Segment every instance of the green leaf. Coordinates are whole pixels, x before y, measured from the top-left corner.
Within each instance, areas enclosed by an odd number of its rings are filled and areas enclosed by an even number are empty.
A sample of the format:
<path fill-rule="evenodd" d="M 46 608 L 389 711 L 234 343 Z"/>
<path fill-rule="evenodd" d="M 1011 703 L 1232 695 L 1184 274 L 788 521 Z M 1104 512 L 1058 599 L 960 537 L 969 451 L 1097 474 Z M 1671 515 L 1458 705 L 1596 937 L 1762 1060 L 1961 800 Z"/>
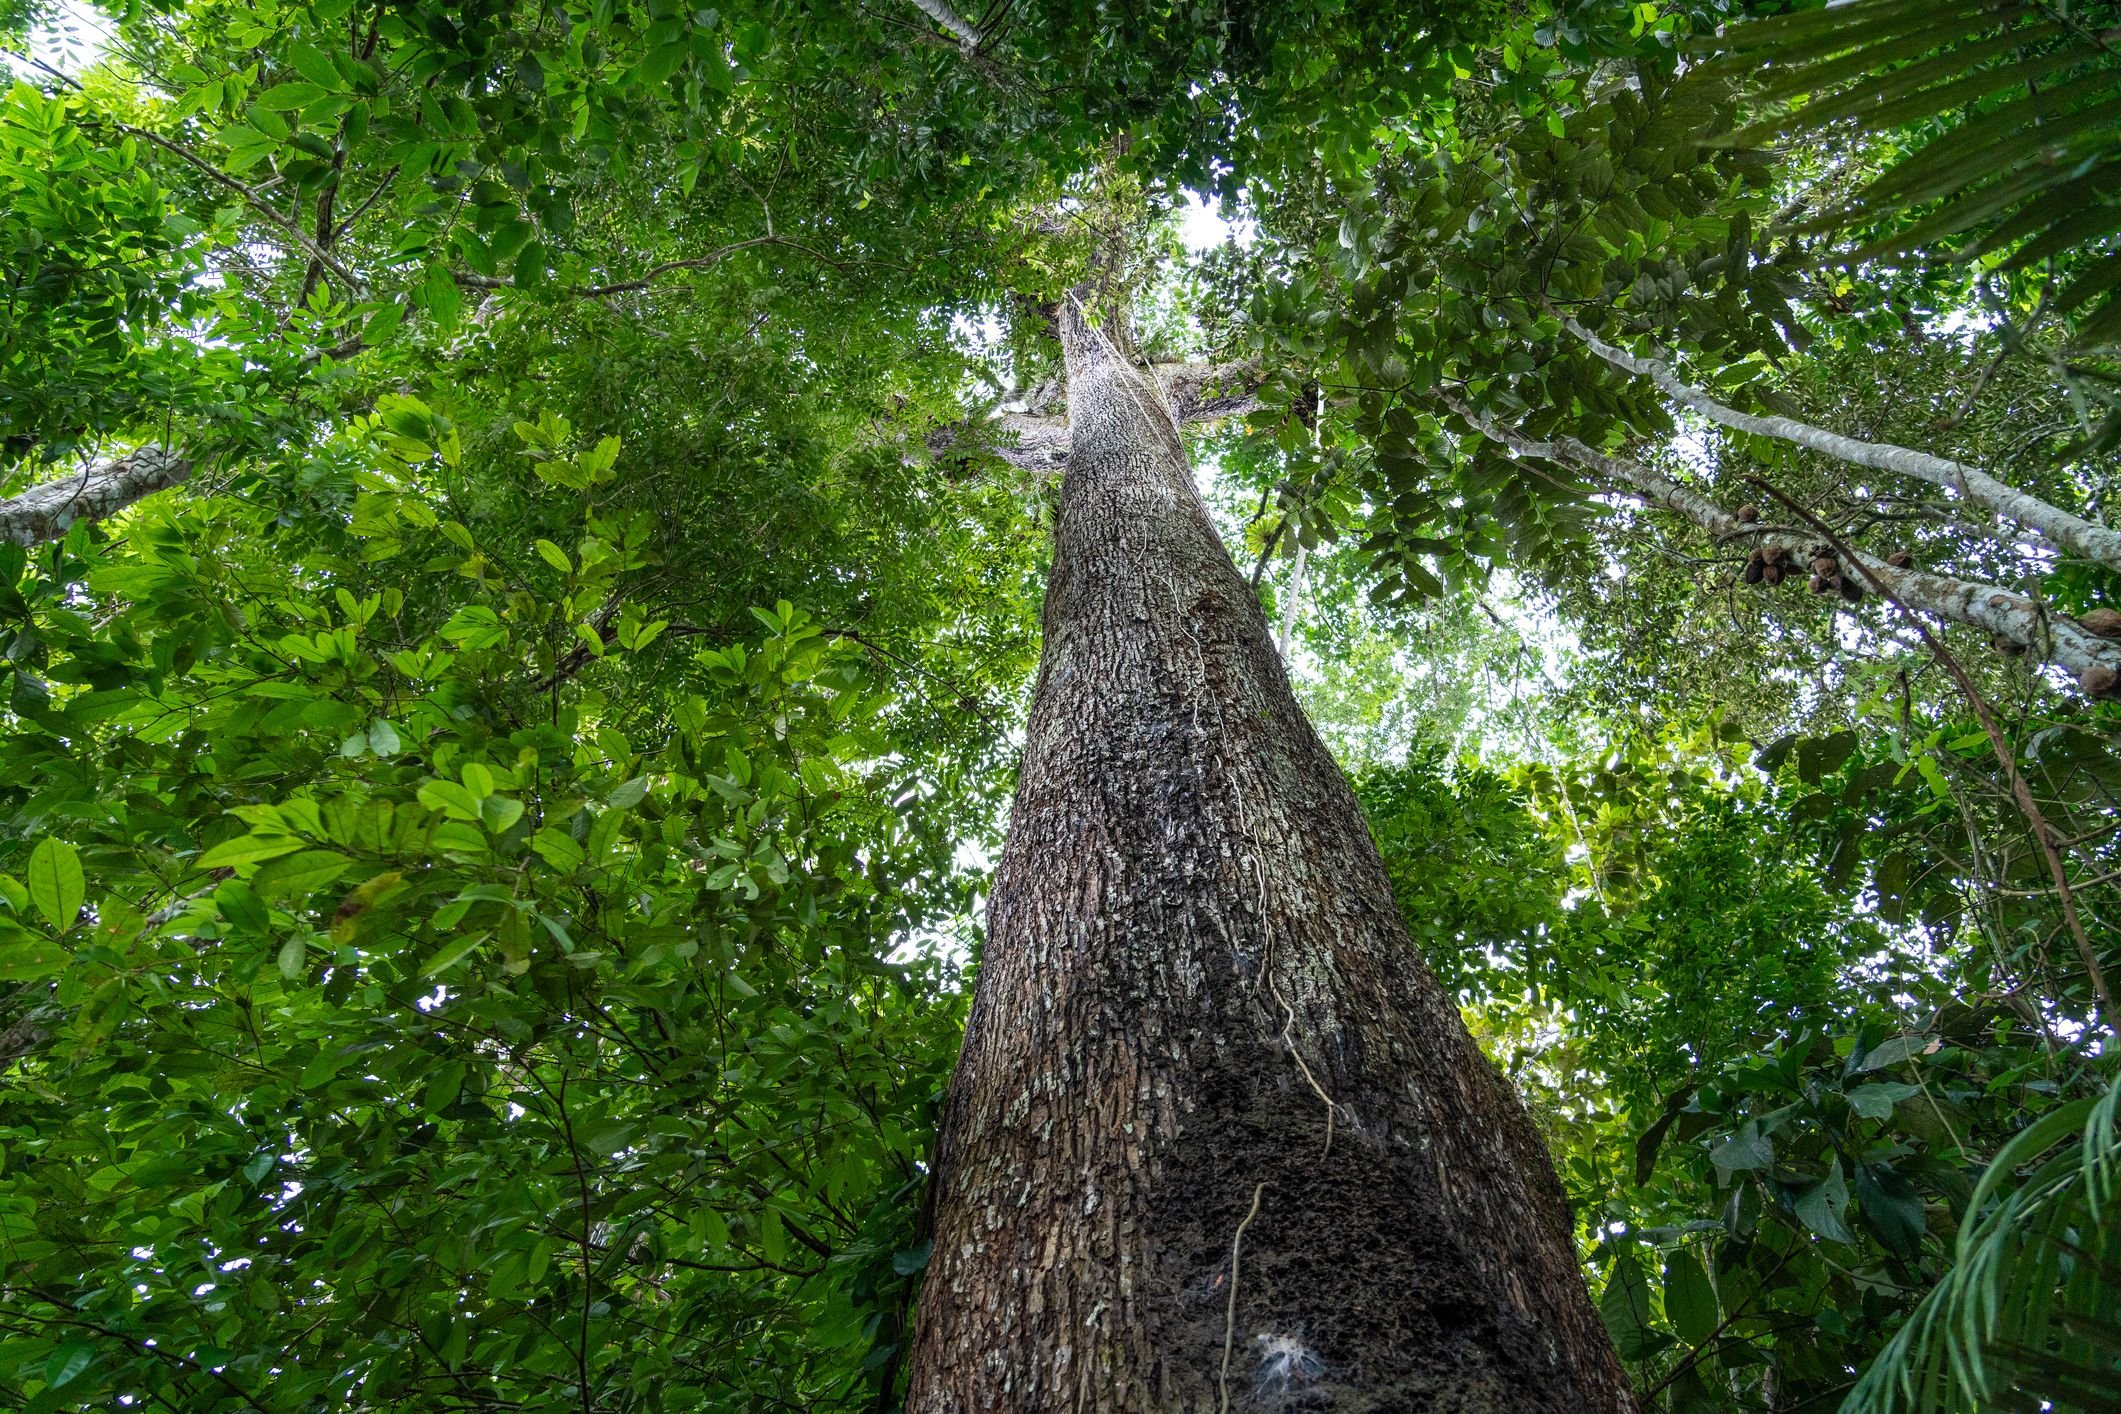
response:
<path fill-rule="evenodd" d="M 310 849 L 276 859 L 260 867 L 251 879 L 252 887 L 264 896 L 298 897 L 312 893 L 335 881 L 353 863 L 347 856 L 334 850 Z"/>
<path fill-rule="evenodd" d="M 336 91 L 345 87 L 342 78 L 329 58 L 311 45 L 297 42 L 289 47 L 288 58 L 293 67 L 320 90 Z"/>
<path fill-rule="evenodd" d="M 57 1348 L 46 1362 L 44 1369 L 47 1388 L 55 1389 L 68 1384 L 88 1368 L 95 1355 L 94 1346 L 82 1341 L 68 1341 Z"/>
<path fill-rule="evenodd" d="M 1794 1201 L 1793 1207 L 1798 1218 L 1815 1233 L 1832 1241 L 1853 1242 L 1854 1237 L 1845 1224 L 1844 1216 L 1849 1196 L 1840 1161 L 1836 1159 L 1824 1180 L 1812 1185 Z"/>
<path fill-rule="evenodd" d="M 1938 1038 L 1925 1034 L 1917 1034 L 1890 1037 L 1868 1052 L 1856 1069 L 1858 1073 L 1873 1071 L 1904 1063 L 1914 1056 L 1937 1050 L 1941 1044 Z"/>
<path fill-rule="evenodd" d="M 1701 1262 L 1690 1249 L 1681 1248 L 1667 1255 L 1665 1267 L 1665 1309 L 1674 1329 L 1685 1342 L 1695 1346 L 1706 1340 L 1716 1327 L 1719 1317 L 1716 1295 L 1709 1277 Z"/>
<path fill-rule="evenodd" d="M 933 1240 L 929 1238 L 912 1247 L 894 1253 L 892 1259 L 893 1270 L 901 1276 L 913 1276 L 926 1268 L 932 1252 Z"/>
<path fill-rule="evenodd" d="M 481 818 L 480 800 L 467 788 L 456 782 L 445 780 L 432 780 L 418 787 L 417 797 L 421 803 L 456 820 L 477 821 Z"/>
<path fill-rule="evenodd" d="M 305 938 L 298 934 L 289 937 L 282 945 L 278 952 L 276 961 L 279 972 L 285 979 L 294 980 L 302 977 L 307 965 L 307 950 Z"/>
<path fill-rule="evenodd" d="M 306 842 L 295 836 L 244 834 L 222 842 L 208 850 L 198 861 L 198 867 L 206 869 L 231 868 L 275 858 L 303 848 Z"/>
<path fill-rule="evenodd" d="M 77 922 L 86 897 L 84 873 L 76 846 L 55 837 L 45 837 L 32 852 L 27 869 L 27 884 L 31 899 L 52 927 L 63 933 L 70 930 Z"/>
<path fill-rule="evenodd" d="M 489 795 L 480 800 L 478 808 L 480 816 L 489 830 L 496 834 L 503 834 L 524 815 L 524 806 L 520 801 L 510 797 L 495 795 Z"/>
<path fill-rule="evenodd" d="M 419 970 L 422 977 L 432 976 L 449 968 L 469 955 L 486 937 L 485 932 L 473 932 L 453 939 L 430 956 Z"/>
<path fill-rule="evenodd" d="M 1858 1114 L 1870 1119 L 1885 1119 L 1891 1117 L 1896 1103 L 1921 1092 L 1919 1086 L 1895 1082 L 1887 1083 L 1873 1082 L 1848 1091 L 1846 1096 L 1851 1106 Z"/>
<path fill-rule="evenodd" d="M 1655 1335 L 1650 1324 L 1651 1296 L 1639 1256 L 1631 1246 L 1614 1253 L 1612 1269 L 1599 1301 L 1599 1310 L 1619 1352 L 1625 1359 L 1641 1359 L 1654 1348 Z"/>
<path fill-rule="evenodd" d="M 1861 1219 L 1887 1248 L 1907 1261 L 1916 1258 L 1927 1223 L 1922 1196 L 1912 1183 L 1887 1164 L 1859 1164 L 1855 1171 L 1854 1193 Z"/>
<path fill-rule="evenodd" d="M 314 83 L 302 82 L 289 82 L 271 88 L 260 94 L 257 101 L 259 105 L 269 111 L 284 112 L 302 108 L 326 96 L 326 90 Z"/>
<path fill-rule="evenodd" d="M 549 825 L 540 829 L 530 840 L 531 848 L 549 864 L 565 873 L 570 873 L 579 868 L 586 858 L 585 852 L 569 833 Z"/>
<path fill-rule="evenodd" d="M 1761 1134 L 1758 1122 L 1749 1119 L 1738 1132 L 1711 1148 L 1709 1156 L 1713 1166 L 1726 1173 L 1755 1170 L 1768 1167 L 1775 1160 L 1772 1142 Z"/>
<path fill-rule="evenodd" d="M 0 918 L 0 982 L 33 982 L 55 975 L 67 966 L 72 957 L 64 947 L 41 934 L 33 932 L 10 919 Z"/>

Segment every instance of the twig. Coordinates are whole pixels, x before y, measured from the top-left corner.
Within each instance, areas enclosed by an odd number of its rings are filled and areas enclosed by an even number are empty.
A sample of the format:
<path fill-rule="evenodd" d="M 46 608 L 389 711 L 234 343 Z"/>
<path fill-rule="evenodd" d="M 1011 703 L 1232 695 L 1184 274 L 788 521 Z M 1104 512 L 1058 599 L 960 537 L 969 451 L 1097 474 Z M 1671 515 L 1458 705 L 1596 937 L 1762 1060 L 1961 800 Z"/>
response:
<path fill-rule="evenodd" d="M 303 253 L 336 276 L 353 292 L 366 293 L 367 283 L 266 201 L 261 190 L 238 180 L 183 146 L 150 131 L 120 122 L 111 122 L 110 126 L 161 148 L 196 168 L 207 177 L 241 196 L 254 212 L 291 240 Z M 107 122 L 92 115 L 85 115 L 85 123 Z"/>

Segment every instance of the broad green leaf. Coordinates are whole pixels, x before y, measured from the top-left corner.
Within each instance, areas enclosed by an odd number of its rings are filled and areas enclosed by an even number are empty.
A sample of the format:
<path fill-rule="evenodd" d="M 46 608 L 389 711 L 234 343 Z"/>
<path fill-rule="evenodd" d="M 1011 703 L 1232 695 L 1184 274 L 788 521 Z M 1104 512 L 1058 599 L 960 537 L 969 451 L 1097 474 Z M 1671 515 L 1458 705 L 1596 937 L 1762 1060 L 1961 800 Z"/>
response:
<path fill-rule="evenodd" d="M 1668 1254 L 1665 1263 L 1664 1297 L 1666 1314 L 1682 1340 L 1696 1346 L 1709 1338 L 1720 1320 L 1714 1288 L 1701 1262 L 1690 1249 L 1682 1248 Z"/>
<path fill-rule="evenodd" d="M 296 81 L 281 84 L 266 90 L 259 95 L 257 104 L 269 111 L 284 112 L 302 108 L 326 96 L 326 91 L 314 83 Z"/>
<path fill-rule="evenodd" d="M 420 969 L 420 976 L 432 976 L 449 968 L 469 955 L 487 936 L 482 932 L 473 932 L 454 938 L 430 955 Z"/>
<path fill-rule="evenodd" d="M 570 873 L 584 862 L 586 856 L 581 846 L 564 830 L 549 825 L 542 828 L 532 836 L 530 843 L 533 850 L 556 869 Z"/>
<path fill-rule="evenodd" d="M 76 846 L 55 837 L 46 837 L 32 850 L 27 871 L 27 886 L 31 899 L 51 926 L 63 933 L 71 929 L 77 921 L 86 897 L 85 877 Z"/>
<path fill-rule="evenodd" d="M 8 919 L 0 918 L 0 982 L 34 982 L 55 975 L 66 967 L 71 956 L 63 946 Z"/>
<path fill-rule="evenodd" d="M 1808 1228 L 1829 1240 L 1847 1243 L 1855 1240 L 1845 1224 L 1844 1217 L 1849 1195 L 1840 1164 L 1836 1159 L 1825 1179 L 1812 1185 L 1795 1199 L 1794 1210 Z"/>
<path fill-rule="evenodd" d="M 1599 1310 L 1616 1347 L 1624 1358 L 1640 1359 L 1654 1347 L 1655 1335 L 1650 1324 L 1651 1294 L 1639 1257 L 1631 1246 L 1614 1253 L 1611 1269 L 1599 1301 Z"/>
<path fill-rule="evenodd" d="M 334 850 L 310 849 L 277 858 L 261 866 L 251 878 L 252 887 L 265 897 L 297 897 L 313 893 L 338 879 L 353 862 L 346 855 Z"/>
<path fill-rule="evenodd" d="M 1771 1141 L 1762 1135 L 1757 1121 L 1748 1121 L 1740 1130 L 1712 1147 L 1709 1153 L 1711 1163 L 1719 1170 L 1726 1172 L 1748 1171 L 1767 1167 L 1774 1162 L 1774 1149 Z"/>
<path fill-rule="evenodd" d="M 254 865 L 303 848 L 303 842 L 294 835 L 236 835 L 231 839 L 225 839 L 204 854 L 199 854 L 199 868 L 204 869 L 232 869 L 241 865 Z"/>

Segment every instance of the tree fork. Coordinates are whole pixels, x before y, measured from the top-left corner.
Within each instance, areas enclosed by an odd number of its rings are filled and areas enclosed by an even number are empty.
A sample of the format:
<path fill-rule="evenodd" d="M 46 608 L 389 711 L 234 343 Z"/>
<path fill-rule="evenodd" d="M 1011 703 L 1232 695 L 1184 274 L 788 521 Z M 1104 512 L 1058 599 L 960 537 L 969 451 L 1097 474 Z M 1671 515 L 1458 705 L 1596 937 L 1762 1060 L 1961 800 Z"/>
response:
<path fill-rule="evenodd" d="M 935 1242 L 920 1304 L 907 1407 L 918 1414 L 1024 1411 L 1409 1410 L 1626 1411 L 1634 1404 L 1582 1281 L 1561 1188 L 1526 1112 L 1478 1050 L 1410 939 L 1356 799 L 1294 699 L 1262 614 L 1200 502 L 1164 388 L 1133 364 L 1119 313 L 1091 323 L 1086 285 L 1062 309 L 1070 433 L 1037 688 L 964 1049 L 944 1109 L 935 1167 Z"/>

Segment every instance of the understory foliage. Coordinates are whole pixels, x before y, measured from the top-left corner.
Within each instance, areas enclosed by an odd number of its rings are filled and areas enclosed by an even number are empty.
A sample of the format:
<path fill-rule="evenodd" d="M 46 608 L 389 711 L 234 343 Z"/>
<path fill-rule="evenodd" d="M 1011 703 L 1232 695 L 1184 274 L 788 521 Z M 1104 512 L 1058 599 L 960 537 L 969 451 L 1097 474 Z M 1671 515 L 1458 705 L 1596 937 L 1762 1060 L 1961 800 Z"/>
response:
<path fill-rule="evenodd" d="M 954 1060 L 1035 657 L 1053 488 L 1000 456 L 1002 420 L 1055 412 L 1046 307 L 1116 227 L 1134 243 L 1146 353 L 1228 365 L 1257 404 L 1194 441 L 1205 483 L 1318 724 L 1355 779 L 1415 941 L 1541 1124 L 1575 1208 L 1587 1276 L 1646 1408 L 1667 1412 L 2102 1409 L 2121 1382 L 2121 1163 L 2110 990 L 2121 971 L 2120 681 L 2097 674 L 2121 632 L 2121 565 L 2099 538 L 2121 469 L 2114 7 L 1965 3 L 995 5 L 558 3 L 185 0 L 68 11 L 0 2 L 11 87 L 0 100 L 0 504 L 153 443 L 183 455 L 189 484 L 0 551 L 0 1403 L 31 1410 L 878 1410 L 899 1407 L 936 1099 Z M 1848 457 L 1803 428 L 1987 473 L 2022 501 Z M 1208 194 L 1232 225 L 1189 250 L 1173 213 Z M 1945 583 L 1882 593 L 1858 557 Z M 1968 612 L 2023 603 L 2015 635 Z"/>

